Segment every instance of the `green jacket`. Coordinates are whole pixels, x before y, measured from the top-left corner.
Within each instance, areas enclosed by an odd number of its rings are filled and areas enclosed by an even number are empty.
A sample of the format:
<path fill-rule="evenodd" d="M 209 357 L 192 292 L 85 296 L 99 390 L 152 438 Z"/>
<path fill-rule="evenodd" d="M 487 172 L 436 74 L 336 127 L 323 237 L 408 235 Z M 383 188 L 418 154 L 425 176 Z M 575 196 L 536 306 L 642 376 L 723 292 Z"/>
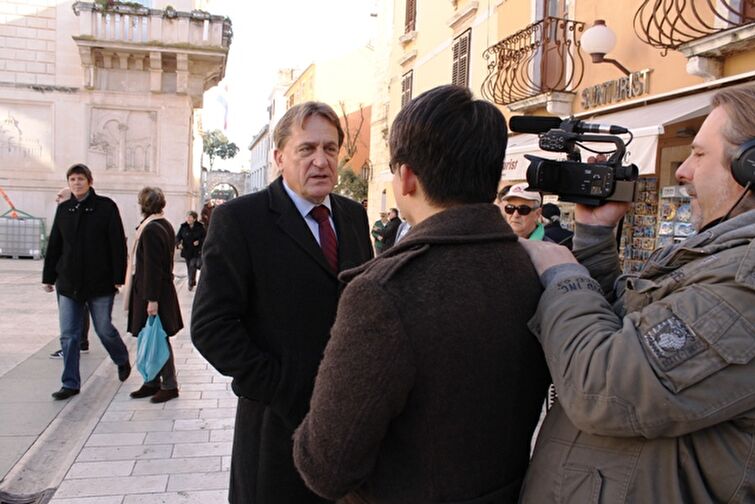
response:
<path fill-rule="evenodd" d="M 620 278 L 612 288 L 619 269 L 611 230 L 578 226 L 574 244 L 576 257 L 589 269 L 591 278 L 577 266 L 567 267 L 548 284 L 530 326 L 542 344 L 560 401 L 545 418 L 520 498 L 522 503 L 670 503 L 755 502 L 755 244 L 755 209 L 724 222 L 677 245 L 655 251 L 638 277 Z M 596 239 L 587 249 L 580 235 L 586 231 Z M 600 291 L 610 292 L 607 300 Z"/>
<path fill-rule="evenodd" d="M 383 237 L 385 226 L 381 219 L 378 219 L 373 225 L 371 229 L 371 235 L 374 240 L 374 245 L 377 252 L 382 251 L 383 245 Z"/>

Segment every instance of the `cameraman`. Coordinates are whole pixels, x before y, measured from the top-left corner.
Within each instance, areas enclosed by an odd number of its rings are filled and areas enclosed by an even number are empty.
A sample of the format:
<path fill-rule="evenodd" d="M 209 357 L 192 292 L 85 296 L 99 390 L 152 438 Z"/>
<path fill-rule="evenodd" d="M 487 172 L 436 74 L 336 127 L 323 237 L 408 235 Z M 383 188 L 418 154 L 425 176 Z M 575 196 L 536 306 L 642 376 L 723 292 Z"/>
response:
<path fill-rule="evenodd" d="M 595 208 L 576 205 L 575 258 L 565 247 L 522 239 L 545 288 L 537 312 L 529 324 L 541 342 L 560 399 L 544 420 L 519 502 L 612 503 L 755 502 L 755 244 L 755 198 L 752 191 L 752 167 L 741 184 L 732 177 L 732 159 L 743 152 L 751 164 L 755 158 L 755 86 L 719 91 L 712 99 L 712 110 L 692 143 L 692 153 L 676 172 L 676 179 L 686 187 L 692 199 L 693 222 L 699 233 L 678 244 L 656 250 L 636 278 L 620 278 L 613 229 L 629 205 L 612 202 Z"/>

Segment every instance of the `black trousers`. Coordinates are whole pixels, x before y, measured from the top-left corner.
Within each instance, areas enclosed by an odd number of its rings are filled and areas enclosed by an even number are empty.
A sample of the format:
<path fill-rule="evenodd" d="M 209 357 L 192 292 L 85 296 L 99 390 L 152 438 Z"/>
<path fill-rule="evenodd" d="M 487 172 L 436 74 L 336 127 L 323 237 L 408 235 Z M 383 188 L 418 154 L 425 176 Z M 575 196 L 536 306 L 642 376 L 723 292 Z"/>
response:
<path fill-rule="evenodd" d="M 187 267 L 188 285 L 193 288 L 196 284 L 196 274 L 200 264 L 201 258 L 199 257 L 194 257 L 190 258 L 185 258 L 185 260 Z"/>

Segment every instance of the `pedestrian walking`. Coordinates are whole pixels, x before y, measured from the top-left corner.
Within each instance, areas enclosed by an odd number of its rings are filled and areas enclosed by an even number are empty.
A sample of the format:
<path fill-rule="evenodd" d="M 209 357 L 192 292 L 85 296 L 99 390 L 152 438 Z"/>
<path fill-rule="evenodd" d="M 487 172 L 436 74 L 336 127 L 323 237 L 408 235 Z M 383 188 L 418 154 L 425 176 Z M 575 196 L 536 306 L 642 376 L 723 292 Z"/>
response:
<path fill-rule="evenodd" d="M 79 368 L 80 350 L 80 339 L 84 323 L 84 309 L 88 308 L 97 334 L 113 362 L 117 365 L 119 381 L 125 381 L 131 372 L 128 351 L 118 331 L 112 324 L 112 310 L 115 293 L 125 280 L 126 264 L 126 241 L 120 214 L 116 205 L 111 199 L 95 194 L 91 170 L 83 164 L 75 164 L 67 170 L 66 177 L 73 197 L 57 206 L 44 262 L 42 282 L 46 292 L 58 291 L 61 338 L 64 366 L 61 389 L 51 395 L 58 400 L 67 399 L 79 393 L 81 384 Z"/>
<path fill-rule="evenodd" d="M 138 201 L 143 218 L 137 229 L 130 258 L 126 305 L 128 309 L 128 332 L 135 336 L 145 327 L 148 316 L 159 316 L 162 326 L 169 338 L 183 328 L 183 323 L 173 278 L 174 229 L 164 216 L 163 211 L 166 201 L 162 190 L 156 187 L 145 187 L 139 192 Z M 169 358 L 158 374 L 153 380 L 146 382 L 137 390 L 130 393 L 131 398 L 140 398 L 151 397 L 151 403 L 161 403 L 175 398 L 179 395 L 172 347 L 168 337 Z"/>
<path fill-rule="evenodd" d="M 176 245 L 181 252 L 181 257 L 185 260 L 187 269 L 188 289 L 190 292 L 196 285 L 196 277 L 197 271 L 201 266 L 201 252 L 205 237 L 205 228 L 201 221 L 199 223 L 197 213 L 193 211 L 188 211 L 186 217 L 186 221 L 182 223 L 176 236 Z"/>
<path fill-rule="evenodd" d="M 90 327 L 90 315 L 87 307 L 85 305 L 83 315 L 83 324 L 80 339 L 80 353 L 89 353 L 89 342 L 88 335 Z M 69 200 L 71 197 L 71 191 L 68 187 L 64 187 L 57 192 L 55 200 L 56 204 L 59 205 L 63 202 Z M 63 359 L 63 353 L 62 348 L 50 354 L 50 358 L 55 359 Z M 59 297 L 57 297 L 59 303 Z"/>

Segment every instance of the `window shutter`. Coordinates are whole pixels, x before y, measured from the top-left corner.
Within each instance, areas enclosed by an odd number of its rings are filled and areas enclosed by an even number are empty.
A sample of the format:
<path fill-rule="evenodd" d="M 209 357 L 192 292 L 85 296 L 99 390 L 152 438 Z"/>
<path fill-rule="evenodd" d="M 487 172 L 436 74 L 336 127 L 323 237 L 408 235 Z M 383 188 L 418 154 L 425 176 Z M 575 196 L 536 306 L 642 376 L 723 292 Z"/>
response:
<path fill-rule="evenodd" d="M 413 71 L 409 71 L 409 72 L 403 75 L 402 81 L 401 104 L 402 109 L 412 98 L 412 91 Z"/>
<path fill-rule="evenodd" d="M 452 48 L 453 57 L 452 72 L 452 84 L 467 87 L 469 83 L 469 61 L 471 30 L 467 30 L 465 33 L 455 39 Z"/>
<path fill-rule="evenodd" d="M 407 33 L 415 30 L 416 24 L 416 0 L 406 0 L 405 32 Z"/>

